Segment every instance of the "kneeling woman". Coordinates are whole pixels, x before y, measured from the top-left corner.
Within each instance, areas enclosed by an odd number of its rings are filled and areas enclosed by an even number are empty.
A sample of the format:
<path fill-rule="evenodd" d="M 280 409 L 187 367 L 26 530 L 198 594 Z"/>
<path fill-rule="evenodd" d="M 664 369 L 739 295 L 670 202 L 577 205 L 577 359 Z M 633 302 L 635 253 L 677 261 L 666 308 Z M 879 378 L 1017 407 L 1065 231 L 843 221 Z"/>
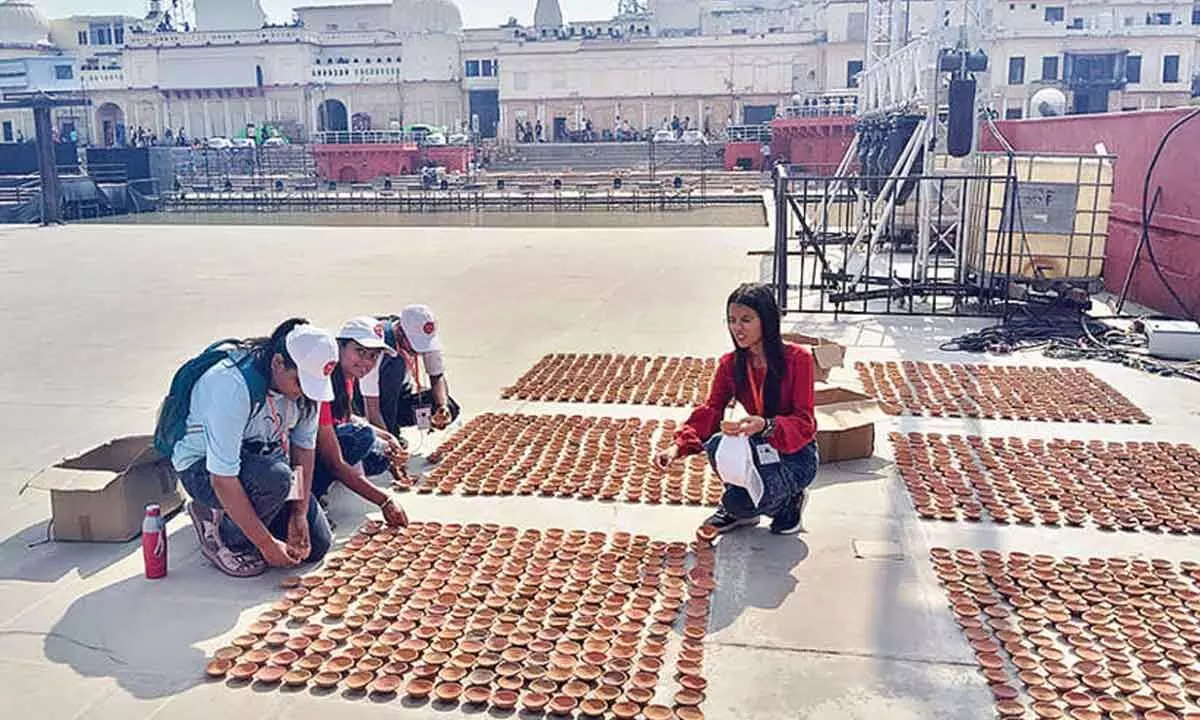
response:
<path fill-rule="evenodd" d="M 405 513 L 387 492 L 376 487 L 366 478 L 388 471 L 393 456 L 402 451 L 399 441 L 386 431 L 354 418 L 353 410 L 359 395 L 358 381 L 378 365 L 381 354 L 391 352 L 383 338 L 383 327 L 375 318 L 364 316 L 348 320 L 337 334 L 338 361 L 332 372 L 333 400 L 321 404 L 317 437 L 317 453 L 313 492 L 322 501 L 334 482 L 340 482 L 356 494 L 380 508 L 387 523 L 393 526 L 407 525 Z"/>
<path fill-rule="evenodd" d="M 707 401 L 693 412 L 676 436 L 674 444 L 655 458 L 659 466 L 665 468 L 677 458 L 706 451 L 715 468 L 717 449 L 725 436 L 749 436 L 763 484 L 763 494 L 756 505 L 745 488 L 726 484 L 721 506 L 707 522 L 721 532 L 758 523 L 762 514 L 772 518 L 770 529 L 774 534 L 793 534 L 802 531 L 802 513 L 808 498 L 807 489 L 815 478 L 818 462 L 814 408 L 814 361 L 808 349 L 781 341 L 780 313 L 770 286 L 749 283 L 735 290 L 727 301 L 727 322 L 735 350 L 720 359 Z M 735 397 L 748 415 L 738 422 L 723 422 L 725 411 Z"/>

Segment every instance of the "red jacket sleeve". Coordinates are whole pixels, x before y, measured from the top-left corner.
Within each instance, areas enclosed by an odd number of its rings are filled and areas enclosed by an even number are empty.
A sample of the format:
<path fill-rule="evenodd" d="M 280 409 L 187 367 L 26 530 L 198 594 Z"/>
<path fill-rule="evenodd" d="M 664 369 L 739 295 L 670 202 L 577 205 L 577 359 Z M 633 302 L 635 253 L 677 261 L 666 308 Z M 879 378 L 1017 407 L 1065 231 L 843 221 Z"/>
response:
<path fill-rule="evenodd" d="M 729 354 L 721 358 L 712 382 L 707 400 L 693 411 L 683 426 L 676 432 L 675 441 L 681 456 L 697 454 L 704 451 L 704 442 L 718 431 L 725 412 L 735 394 L 735 384 L 733 370 L 733 355 Z"/>
<path fill-rule="evenodd" d="M 787 454 L 798 452 L 812 442 L 817 432 L 814 407 L 815 366 L 811 353 L 801 348 L 789 348 L 789 371 L 792 376 L 791 388 L 792 392 L 790 413 L 778 415 L 775 419 L 776 428 L 770 442 L 777 449 Z"/>

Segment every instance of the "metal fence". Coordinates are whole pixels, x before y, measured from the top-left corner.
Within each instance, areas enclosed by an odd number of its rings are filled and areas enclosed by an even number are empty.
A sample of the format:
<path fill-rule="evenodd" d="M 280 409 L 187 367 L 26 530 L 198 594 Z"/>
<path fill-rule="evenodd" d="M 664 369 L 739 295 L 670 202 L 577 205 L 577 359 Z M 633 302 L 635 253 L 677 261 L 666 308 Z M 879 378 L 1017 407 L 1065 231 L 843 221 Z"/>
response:
<path fill-rule="evenodd" d="M 1031 253 L 1030 244 L 1045 239 L 1024 231 L 1029 209 L 1008 210 L 1022 197 L 1015 174 L 913 176 L 898 182 L 885 177 L 791 177 L 784 169 L 776 176 L 772 275 L 781 308 L 786 312 L 976 316 L 1007 315 L 1019 284 L 1023 293 L 1064 284 L 1022 265 L 1021 259 Z M 1066 239 L 1081 252 L 1092 252 L 1095 239 L 1071 236 Z"/>

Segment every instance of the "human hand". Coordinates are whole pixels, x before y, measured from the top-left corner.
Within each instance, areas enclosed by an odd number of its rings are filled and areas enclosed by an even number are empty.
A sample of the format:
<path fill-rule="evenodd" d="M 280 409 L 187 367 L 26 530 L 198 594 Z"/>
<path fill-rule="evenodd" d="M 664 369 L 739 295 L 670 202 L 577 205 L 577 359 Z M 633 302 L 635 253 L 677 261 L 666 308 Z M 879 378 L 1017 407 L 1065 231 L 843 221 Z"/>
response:
<path fill-rule="evenodd" d="M 679 448 L 675 445 L 671 445 L 670 447 L 657 453 L 654 459 L 655 465 L 661 469 L 666 469 L 679 457 Z"/>
<path fill-rule="evenodd" d="M 409 521 L 405 512 L 399 505 L 389 498 L 380 508 L 382 512 L 385 522 L 391 527 L 404 527 L 408 525 Z"/>
<path fill-rule="evenodd" d="M 448 407 L 442 405 L 432 414 L 431 421 L 431 425 L 438 430 L 442 430 L 449 426 L 452 420 L 452 415 Z"/>
<path fill-rule="evenodd" d="M 294 557 L 291 545 L 271 536 L 269 541 L 258 548 L 264 560 L 270 567 L 279 568 L 294 567 L 301 562 Z"/>
<path fill-rule="evenodd" d="M 385 443 L 386 447 L 385 454 L 390 458 L 394 458 L 401 457 L 405 451 L 405 444 L 395 436 L 386 431 L 376 428 L 376 436 Z"/>
<path fill-rule="evenodd" d="M 297 505 L 292 508 L 288 524 L 287 539 L 286 546 L 289 554 L 296 563 L 303 562 L 311 553 L 310 531 L 307 518 L 307 508 Z"/>
<path fill-rule="evenodd" d="M 762 432 L 766 427 L 766 422 L 764 418 L 757 416 L 749 416 L 740 421 L 738 431 L 738 433 L 745 436 L 754 435 Z"/>

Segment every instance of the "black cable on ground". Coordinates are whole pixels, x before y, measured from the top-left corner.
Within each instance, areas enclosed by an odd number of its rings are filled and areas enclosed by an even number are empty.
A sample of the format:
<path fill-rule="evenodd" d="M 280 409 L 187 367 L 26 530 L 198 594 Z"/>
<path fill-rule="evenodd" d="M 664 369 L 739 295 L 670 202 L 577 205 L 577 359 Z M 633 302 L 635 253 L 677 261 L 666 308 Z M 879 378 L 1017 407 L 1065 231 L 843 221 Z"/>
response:
<path fill-rule="evenodd" d="M 1115 363 L 1157 375 L 1181 377 L 1200 382 L 1200 369 L 1193 364 L 1158 359 L 1148 355 L 1145 336 L 1137 323 L 1128 331 L 1114 329 L 1082 313 L 1054 314 L 1024 307 L 1024 315 L 1014 317 L 1006 322 L 963 335 L 939 346 L 942 351 L 1005 354 L 1026 350 L 1041 349 L 1044 356 L 1055 359 L 1076 361 L 1091 360 Z"/>

